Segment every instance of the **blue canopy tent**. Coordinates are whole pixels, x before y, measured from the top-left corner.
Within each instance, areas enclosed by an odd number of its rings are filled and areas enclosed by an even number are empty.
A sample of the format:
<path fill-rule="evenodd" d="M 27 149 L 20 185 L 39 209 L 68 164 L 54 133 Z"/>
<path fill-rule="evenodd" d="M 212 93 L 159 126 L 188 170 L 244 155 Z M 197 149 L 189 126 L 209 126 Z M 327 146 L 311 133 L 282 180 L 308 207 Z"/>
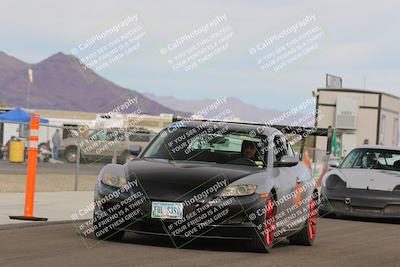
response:
<path fill-rule="evenodd" d="M 24 109 L 17 108 L 13 110 L 12 110 L 0 115 L 0 122 L 9 122 L 24 123 L 28 122 L 29 124 L 31 115 L 30 113 L 23 110 Z M 46 119 L 42 119 L 41 117 L 40 122 L 42 124 L 47 124 L 49 121 Z"/>

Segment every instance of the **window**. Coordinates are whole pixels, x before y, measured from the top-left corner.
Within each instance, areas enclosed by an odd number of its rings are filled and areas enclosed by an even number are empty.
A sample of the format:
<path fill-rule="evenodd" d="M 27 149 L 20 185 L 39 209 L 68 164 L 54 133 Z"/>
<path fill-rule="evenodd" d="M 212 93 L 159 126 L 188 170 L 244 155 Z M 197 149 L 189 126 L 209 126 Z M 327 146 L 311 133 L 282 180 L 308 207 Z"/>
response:
<path fill-rule="evenodd" d="M 380 127 L 379 136 L 379 144 L 381 145 L 385 145 L 385 139 L 386 123 L 386 117 L 387 116 L 383 115 L 381 117 Z"/>
<path fill-rule="evenodd" d="M 389 150 L 377 149 L 357 149 L 353 150 L 343 162 L 340 168 L 346 168 L 369 169 L 380 169 L 385 170 L 400 171 L 400 151 Z"/>
<path fill-rule="evenodd" d="M 359 158 L 361 153 L 362 153 L 362 150 L 354 150 L 346 157 L 341 165 L 342 168 L 352 168 L 357 159 Z"/>
<path fill-rule="evenodd" d="M 286 141 L 287 147 L 288 155 L 292 157 L 296 156 L 296 154 L 294 150 L 289 141 L 285 138 L 285 143 Z"/>
<path fill-rule="evenodd" d="M 288 152 L 286 143 L 283 136 L 277 135 L 274 138 L 274 153 L 276 161 L 280 161 L 283 156 L 288 155 Z"/>
<path fill-rule="evenodd" d="M 105 130 L 102 130 L 95 132 L 88 137 L 88 140 L 91 141 L 101 141 L 105 140 L 106 136 L 106 134 Z"/>
<path fill-rule="evenodd" d="M 189 142 L 188 149 L 191 150 L 204 150 L 211 149 L 215 151 L 223 151 L 241 153 L 242 145 L 244 138 L 239 135 L 227 135 L 223 136 L 213 135 L 198 135 Z"/>
<path fill-rule="evenodd" d="M 64 139 L 69 138 L 76 138 L 78 135 L 79 134 L 78 129 L 78 125 L 74 124 L 64 124 L 64 128 L 65 127 L 70 129 L 61 129 L 62 134 L 62 138 Z"/>
<path fill-rule="evenodd" d="M 165 159 L 177 161 L 188 161 L 213 162 L 223 164 L 245 165 L 257 167 L 265 167 L 267 160 L 267 151 L 268 145 L 265 136 L 261 136 L 249 137 L 248 133 L 235 132 L 231 131 L 227 128 L 208 128 L 211 130 L 201 130 L 194 128 L 184 128 L 178 128 L 172 132 L 165 131 L 160 133 L 155 141 L 148 147 L 143 156 L 145 158 L 152 158 Z M 245 159 L 247 153 L 252 154 L 246 159 L 251 159 L 250 161 Z"/>
<path fill-rule="evenodd" d="M 88 139 L 90 141 L 113 141 L 118 137 L 121 135 L 123 135 L 123 132 L 117 129 L 113 130 L 110 130 L 102 129 L 90 135 Z"/>
<path fill-rule="evenodd" d="M 399 146 L 400 144 L 400 139 L 399 130 L 400 132 L 399 125 L 399 120 L 397 117 L 394 122 L 393 137 L 393 145 L 395 146 Z"/>
<path fill-rule="evenodd" d="M 129 137 L 129 141 L 134 142 L 149 142 L 150 140 L 150 134 L 142 134 L 144 133 L 140 134 L 136 133 L 135 134 L 131 134 Z"/>
<path fill-rule="evenodd" d="M 111 136 L 114 137 L 116 138 L 114 140 L 121 142 L 125 141 L 125 132 L 121 130 L 120 130 L 117 132 L 111 133 Z"/>

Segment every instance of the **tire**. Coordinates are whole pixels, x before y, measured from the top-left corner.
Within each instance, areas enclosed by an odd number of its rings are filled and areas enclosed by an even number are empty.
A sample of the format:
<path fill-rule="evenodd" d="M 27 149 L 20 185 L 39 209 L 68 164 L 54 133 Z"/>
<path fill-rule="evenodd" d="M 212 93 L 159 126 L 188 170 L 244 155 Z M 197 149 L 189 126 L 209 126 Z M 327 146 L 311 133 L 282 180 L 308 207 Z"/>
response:
<path fill-rule="evenodd" d="M 252 251 L 262 253 L 268 253 L 271 251 L 273 244 L 276 225 L 276 212 L 277 210 L 275 204 L 274 206 L 274 201 L 273 194 L 270 194 L 269 198 L 266 201 L 265 205 L 266 211 L 264 217 L 258 222 L 262 224 L 261 231 L 256 227 L 255 227 L 252 235 L 252 239 L 249 244 L 249 249 Z"/>
<path fill-rule="evenodd" d="M 65 158 L 68 163 L 75 163 L 77 159 L 77 148 L 75 147 L 68 147 L 67 149 L 66 147 L 65 154 L 64 153 L 65 157 Z"/>
<path fill-rule="evenodd" d="M 318 212 L 320 217 L 329 218 L 335 218 L 336 216 L 336 214 L 332 211 L 330 211 L 330 212 L 320 207 Z"/>
<path fill-rule="evenodd" d="M 305 226 L 299 231 L 288 238 L 291 244 L 297 245 L 312 246 L 314 242 L 316 234 L 316 230 L 318 213 L 318 197 L 315 197 L 315 199 L 312 195 L 310 198 L 309 210 L 309 214 L 305 223 Z"/>
<path fill-rule="evenodd" d="M 322 195 L 320 195 L 320 204 L 318 208 L 319 212 L 319 216 L 321 217 L 330 218 L 335 218 L 336 216 L 336 215 L 332 207 L 331 206 L 329 199 L 326 198 Z M 329 211 L 329 206 L 332 209 L 330 210 Z"/>

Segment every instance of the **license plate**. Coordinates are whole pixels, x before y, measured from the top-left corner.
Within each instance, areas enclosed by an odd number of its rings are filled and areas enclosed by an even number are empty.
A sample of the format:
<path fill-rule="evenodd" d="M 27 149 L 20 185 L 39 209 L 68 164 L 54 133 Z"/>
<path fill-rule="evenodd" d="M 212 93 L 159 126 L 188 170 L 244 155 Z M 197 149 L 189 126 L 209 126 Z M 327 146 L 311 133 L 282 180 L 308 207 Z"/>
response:
<path fill-rule="evenodd" d="M 152 218 L 171 219 L 182 219 L 183 217 L 183 203 L 169 202 L 152 202 L 152 209 L 151 216 Z"/>

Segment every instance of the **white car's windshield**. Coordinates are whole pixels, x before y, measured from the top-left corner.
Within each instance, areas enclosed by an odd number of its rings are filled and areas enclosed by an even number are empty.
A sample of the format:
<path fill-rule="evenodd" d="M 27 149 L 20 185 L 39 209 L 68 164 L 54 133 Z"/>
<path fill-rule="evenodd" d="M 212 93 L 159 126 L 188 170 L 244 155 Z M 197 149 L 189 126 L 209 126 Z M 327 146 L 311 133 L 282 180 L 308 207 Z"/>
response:
<path fill-rule="evenodd" d="M 349 154 L 343 162 L 341 166 L 343 168 L 371 169 L 380 169 L 389 170 L 400 171 L 400 151 L 393 150 L 373 149 L 355 149 Z"/>
<path fill-rule="evenodd" d="M 142 157 L 147 158 L 155 158 L 179 161 L 194 161 L 213 162 L 225 164 L 231 164 L 255 166 L 265 166 L 266 158 L 265 154 L 266 149 L 262 149 L 267 147 L 261 137 L 249 137 L 248 134 L 228 131 L 226 128 L 209 128 L 205 129 L 189 128 L 177 128 L 170 132 L 165 130 L 159 134 L 157 138 L 148 148 Z"/>

